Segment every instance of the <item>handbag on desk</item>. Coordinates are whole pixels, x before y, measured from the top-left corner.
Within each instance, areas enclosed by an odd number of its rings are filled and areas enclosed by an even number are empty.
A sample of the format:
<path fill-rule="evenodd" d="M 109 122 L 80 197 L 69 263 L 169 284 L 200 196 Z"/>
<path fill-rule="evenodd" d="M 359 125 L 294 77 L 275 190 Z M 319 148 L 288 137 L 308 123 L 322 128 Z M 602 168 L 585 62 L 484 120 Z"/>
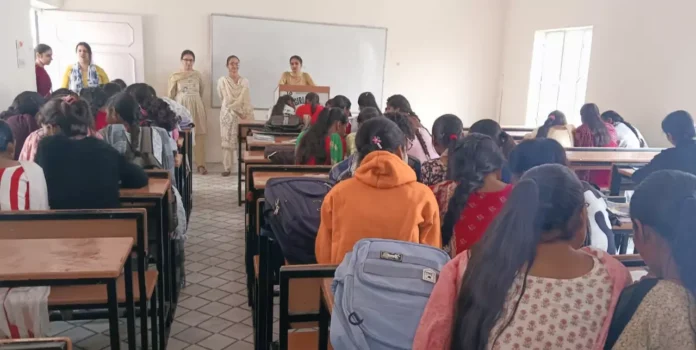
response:
<path fill-rule="evenodd" d="M 304 124 L 302 118 L 296 115 L 277 115 L 269 117 L 269 118 L 264 128 L 266 131 L 279 132 L 294 132 L 298 133 L 302 131 L 304 127 Z"/>

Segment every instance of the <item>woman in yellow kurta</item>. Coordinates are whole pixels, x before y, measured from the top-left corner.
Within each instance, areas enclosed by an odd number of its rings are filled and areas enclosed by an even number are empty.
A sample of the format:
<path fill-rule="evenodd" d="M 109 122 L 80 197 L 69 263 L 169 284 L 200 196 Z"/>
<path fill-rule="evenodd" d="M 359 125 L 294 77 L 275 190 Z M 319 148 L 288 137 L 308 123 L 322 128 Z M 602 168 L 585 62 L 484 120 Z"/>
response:
<path fill-rule="evenodd" d="M 302 72 L 302 68 L 303 62 L 301 56 L 293 55 L 290 59 L 291 72 L 284 72 L 280 78 L 279 85 L 299 85 L 316 86 L 316 85 L 309 74 Z"/>
<path fill-rule="evenodd" d="M 186 50 L 181 53 L 182 70 L 171 75 L 168 86 L 168 96 L 188 109 L 193 118 L 194 126 L 195 124 L 194 162 L 197 166 L 198 172 L 203 175 L 207 174 L 205 151 L 205 143 L 207 127 L 207 120 L 206 113 L 202 98 L 203 92 L 203 80 L 201 74 L 192 68 L 195 61 L 195 55 L 191 50 Z"/>
<path fill-rule="evenodd" d="M 239 75 L 239 65 L 240 61 L 238 57 L 233 55 L 228 57 L 227 64 L 229 75 L 219 78 L 217 86 L 218 95 L 222 103 L 220 114 L 221 138 L 224 170 L 222 176 L 230 176 L 234 162 L 234 154 L 237 144 L 238 123 L 239 119 L 245 120 L 254 118 L 253 109 L 250 98 L 249 89 L 249 83 L 247 79 Z"/>
<path fill-rule="evenodd" d="M 76 52 L 78 56 L 78 62 L 66 68 L 61 85 L 62 88 L 67 88 L 79 94 L 84 87 L 98 87 L 98 86 L 109 82 L 109 78 L 102 68 L 92 63 L 92 50 L 89 44 L 81 42 L 76 45 Z"/>

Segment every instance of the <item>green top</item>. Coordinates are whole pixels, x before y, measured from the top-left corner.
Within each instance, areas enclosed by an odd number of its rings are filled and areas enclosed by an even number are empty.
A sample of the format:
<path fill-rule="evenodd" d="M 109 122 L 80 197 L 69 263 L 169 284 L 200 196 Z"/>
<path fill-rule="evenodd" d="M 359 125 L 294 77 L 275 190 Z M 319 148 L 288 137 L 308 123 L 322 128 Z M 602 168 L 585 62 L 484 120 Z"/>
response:
<path fill-rule="evenodd" d="M 327 137 L 326 143 L 328 140 L 329 148 L 329 157 L 331 161 L 331 165 L 334 165 L 340 162 L 344 159 L 343 143 L 341 137 L 338 133 L 333 133 Z M 299 146 L 301 140 L 306 131 L 307 130 L 303 130 L 298 136 L 296 142 L 296 151 Z"/>

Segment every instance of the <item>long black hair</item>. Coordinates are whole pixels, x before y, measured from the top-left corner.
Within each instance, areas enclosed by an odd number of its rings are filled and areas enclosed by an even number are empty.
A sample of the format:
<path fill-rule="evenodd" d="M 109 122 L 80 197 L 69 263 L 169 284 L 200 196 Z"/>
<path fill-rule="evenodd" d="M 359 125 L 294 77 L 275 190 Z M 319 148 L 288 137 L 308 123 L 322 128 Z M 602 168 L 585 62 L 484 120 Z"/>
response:
<path fill-rule="evenodd" d="M 535 139 L 525 140 L 516 146 L 514 150 L 512 151 L 508 160 L 508 166 L 513 175 L 519 178 L 530 169 L 537 166 L 545 164 L 559 164 L 564 166 L 568 164 L 567 156 L 564 148 L 559 142 L 553 139 L 545 138 L 540 139 Z"/>
<path fill-rule="evenodd" d="M 503 209 L 489 227 L 481 240 L 472 248 L 457 300 L 450 349 L 455 350 L 480 350 L 487 349 L 491 338 L 494 342 L 503 330 L 512 322 L 521 299 L 526 289 L 526 282 L 529 271 L 535 260 L 537 244 L 558 241 L 570 241 L 574 239 L 577 232 L 582 232 L 582 213 L 585 203 L 582 184 L 575 174 L 567 167 L 556 164 L 548 164 L 533 168 L 526 173 L 512 191 Z M 504 310 L 506 299 L 516 279 L 523 275 L 522 289 L 510 313 Z M 494 328 L 499 323 L 503 324 L 496 333 L 492 334 Z"/>
<path fill-rule="evenodd" d="M 325 108 L 319 115 L 315 124 L 308 129 L 301 139 L 296 152 L 296 162 L 299 164 L 307 164 L 313 157 L 317 165 L 325 164 L 330 155 L 326 153 L 325 144 L 325 140 L 332 126 L 336 123 L 347 124 L 348 120 L 342 109 L 335 108 Z"/>
<path fill-rule="evenodd" d="M 452 114 L 446 114 L 439 117 L 434 121 L 432 131 L 434 141 L 439 145 L 444 147 L 448 150 L 448 154 L 453 152 L 454 148 L 457 143 L 463 136 L 463 124 L 460 118 Z"/>
<path fill-rule="evenodd" d="M 367 107 L 363 109 L 362 109 L 358 115 L 357 118 L 358 126 L 359 126 L 363 123 L 373 118 L 379 117 L 383 115 L 382 114 L 379 110 L 379 109 L 372 107 Z"/>
<path fill-rule="evenodd" d="M 583 124 L 588 126 L 592 134 L 593 144 L 594 147 L 606 147 L 611 141 L 611 137 L 607 128 L 600 115 L 600 111 L 597 105 L 593 103 L 589 103 L 582 106 L 580 113 L 581 115 L 581 120 Z"/>
<path fill-rule="evenodd" d="M 41 107 L 45 102 L 44 98 L 36 92 L 32 91 L 24 91 L 16 96 L 11 105 L 4 112 L 0 113 L 0 119 L 5 120 L 11 116 L 18 115 L 22 115 L 26 114 L 35 117 Z"/>
<path fill-rule="evenodd" d="M 294 102 L 294 101 L 291 95 L 283 95 L 278 97 L 278 99 L 276 103 L 273 107 L 271 112 L 271 116 L 276 116 L 280 115 L 281 116 L 285 114 L 283 112 L 286 105 L 291 106 Z"/>
<path fill-rule="evenodd" d="M 121 118 L 125 122 L 130 126 L 136 126 L 142 121 L 142 115 L 140 111 L 140 106 L 135 97 L 126 92 L 120 92 L 110 98 L 107 104 L 108 108 L 113 109 Z"/>
<path fill-rule="evenodd" d="M 0 120 L 0 152 L 6 152 L 10 143 L 15 143 L 14 135 L 8 123 L 3 120 Z"/>
<path fill-rule="evenodd" d="M 401 128 L 404 135 L 407 148 L 416 139 L 417 131 L 413 126 L 409 117 L 407 114 L 399 112 L 391 112 L 383 114 L 383 116 L 397 124 Z M 405 128 L 404 124 L 409 124 L 411 128 Z"/>
<path fill-rule="evenodd" d="M 645 143 L 636 129 L 619 114 L 612 110 L 602 112 L 601 117 L 603 121 L 614 125 L 618 123 L 622 123 L 628 127 L 633 133 L 639 141 L 641 148 L 645 147 Z"/>
<path fill-rule="evenodd" d="M 542 126 L 538 129 L 537 133 L 536 138 L 546 138 L 548 134 L 549 129 L 554 126 L 563 126 L 567 125 L 567 120 L 565 114 L 559 110 L 555 110 L 548 115 L 547 119 Z"/>
<path fill-rule="evenodd" d="M 428 132 L 426 128 L 422 125 L 420 119 L 416 113 L 412 109 L 409 101 L 403 95 L 398 94 L 390 96 L 387 100 L 387 106 L 392 108 L 401 113 L 403 113 L 409 116 L 412 124 L 415 131 L 415 136 L 423 151 L 430 159 L 430 153 L 426 143 L 420 132 L 421 128 L 427 132 Z"/>
<path fill-rule="evenodd" d="M 441 230 L 444 244 L 448 243 L 453 235 L 455 226 L 461 215 L 471 194 L 482 188 L 485 177 L 489 174 L 502 169 L 505 161 L 499 147 L 492 138 L 486 135 L 476 133 L 472 133 L 455 143 L 452 153 L 448 153 L 447 179 L 458 183 L 448 205 L 448 209 L 443 219 Z"/>
<path fill-rule="evenodd" d="M 692 297 L 696 297 L 696 259 L 692 256 L 696 246 L 696 236 L 694 229 L 696 222 L 696 175 L 674 170 L 661 170 L 650 175 L 637 187 L 630 203 L 630 214 L 634 226 L 637 226 L 636 220 L 644 226 L 649 226 L 668 243 L 671 251 L 671 256 L 677 267 L 681 283 L 691 293 Z M 692 330 L 696 332 L 692 323 Z"/>
<path fill-rule="evenodd" d="M 357 133 L 355 140 L 359 163 L 369 154 L 376 151 L 386 151 L 394 154 L 401 146 L 402 152 L 406 152 L 405 148 L 407 140 L 401 128 L 393 121 L 387 118 L 382 117 L 378 117 L 369 120 L 362 124 Z"/>
<path fill-rule="evenodd" d="M 358 100 L 358 105 L 360 110 L 363 110 L 365 108 L 371 107 L 375 108 L 379 110 L 379 107 L 377 103 L 374 95 L 370 92 L 364 92 L 359 95 Z"/>
<path fill-rule="evenodd" d="M 134 97 L 138 104 L 142 106 L 146 105 L 149 101 L 156 98 L 156 92 L 153 87 L 145 83 L 136 83 L 129 86 L 124 91 Z"/>
<path fill-rule="evenodd" d="M 68 137 L 79 136 L 86 136 L 91 128 L 94 126 L 94 119 L 91 114 L 89 104 L 85 101 L 71 95 L 60 98 L 56 98 L 52 99 L 42 106 L 38 114 L 39 115 L 38 122 L 43 125 L 51 125 L 60 127 L 61 134 Z"/>
<path fill-rule="evenodd" d="M 483 119 L 472 124 L 469 130 L 470 133 L 478 133 L 486 135 L 492 138 L 502 150 L 503 154 L 507 159 L 510 153 L 514 148 L 516 144 L 512 137 L 504 131 L 502 129 L 498 122 L 491 119 Z"/>
<path fill-rule="evenodd" d="M 146 105 L 141 107 L 146 111 L 147 115 L 143 117 L 148 120 L 149 124 L 162 128 L 169 132 L 173 131 L 177 126 L 180 120 L 180 118 L 176 115 L 167 102 L 160 98 L 156 98 L 149 100 Z"/>
<path fill-rule="evenodd" d="M 313 116 L 317 108 L 320 104 L 320 100 L 319 95 L 313 92 L 307 93 L 307 94 L 305 98 L 305 103 L 310 105 L 311 116 L 312 114 Z"/>
<path fill-rule="evenodd" d="M 81 99 L 87 102 L 90 106 L 90 112 L 93 118 L 95 118 L 100 109 L 104 107 L 108 99 L 106 94 L 102 87 L 86 87 L 81 90 L 79 94 Z"/>
<path fill-rule="evenodd" d="M 695 143 L 696 131 L 694 127 L 694 122 L 692 117 L 688 112 L 681 110 L 670 113 L 664 118 L 661 125 L 663 132 L 669 135 L 676 147 Z"/>

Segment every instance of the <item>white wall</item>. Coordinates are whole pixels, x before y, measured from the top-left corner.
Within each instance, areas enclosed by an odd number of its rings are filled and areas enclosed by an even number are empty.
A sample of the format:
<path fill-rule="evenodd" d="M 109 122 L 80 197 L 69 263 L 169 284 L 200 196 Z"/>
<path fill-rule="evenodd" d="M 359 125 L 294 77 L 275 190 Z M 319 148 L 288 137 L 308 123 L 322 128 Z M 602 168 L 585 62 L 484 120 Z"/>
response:
<path fill-rule="evenodd" d="M 696 10 L 696 0 L 526 0 L 511 2 L 505 22 L 505 29 L 501 119 L 503 125 L 524 125 L 534 35 L 534 31 L 541 30 L 590 25 L 594 26 L 593 43 L 586 101 L 597 103 L 602 110 L 614 109 L 639 128 L 652 146 L 668 146 L 660 128 L 661 120 L 672 110 L 683 109 L 696 113 L 696 41 L 691 39 L 696 29 L 696 23 L 692 18 Z"/>
<path fill-rule="evenodd" d="M 2 81 L 0 85 L 0 110 L 3 110 L 9 106 L 16 95 L 23 91 L 30 90 L 36 90 L 36 84 L 30 20 L 30 0 L 0 0 L 0 22 L 5 30 L 0 31 L 0 74 Z M 17 39 L 24 42 L 24 48 L 20 52 L 25 65 L 21 68 L 18 67 L 16 44 Z"/>
<path fill-rule="evenodd" d="M 63 10 L 115 13 L 140 14 L 144 15 L 146 81 L 161 93 L 165 92 L 168 76 L 179 67 L 179 54 L 184 49 L 192 49 L 197 55 L 196 68 L 206 75 L 205 82 L 210 81 L 209 15 L 213 13 L 229 14 L 343 24 L 388 27 L 388 47 L 384 91 L 386 96 L 400 92 L 408 97 L 414 109 L 423 119 L 423 123 L 429 127 L 437 116 L 446 113 L 456 113 L 467 123 L 496 115 L 504 16 L 507 0 L 440 0 L 432 4 L 417 0 L 298 0 L 291 3 L 281 0 L 197 0 L 123 0 L 117 1 L 65 0 Z M 220 161 L 218 110 L 209 109 L 208 124 L 208 161 Z M 358 96 L 348 96 L 356 104 Z M 208 106 L 210 97 L 203 99 Z"/>

